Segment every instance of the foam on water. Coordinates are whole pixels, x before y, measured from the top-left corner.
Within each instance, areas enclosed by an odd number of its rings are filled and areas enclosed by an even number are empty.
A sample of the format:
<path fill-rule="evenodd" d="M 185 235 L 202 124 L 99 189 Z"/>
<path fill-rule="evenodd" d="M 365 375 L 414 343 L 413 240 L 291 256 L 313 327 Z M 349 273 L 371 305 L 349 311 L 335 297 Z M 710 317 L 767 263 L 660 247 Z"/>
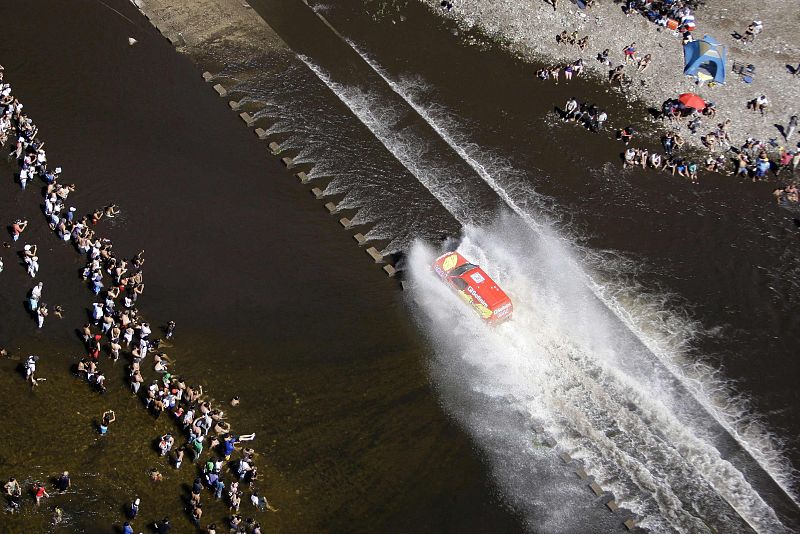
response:
<path fill-rule="evenodd" d="M 406 249 L 411 235 L 434 236 L 440 232 L 428 215 L 432 202 L 393 180 L 390 170 L 398 161 L 454 217 L 466 226 L 486 218 L 487 199 L 470 198 L 464 191 L 469 183 L 454 179 L 445 164 L 432 163 L 426 141 L 404 130 L 401 120 L 412 109 L 517 215 L 484 229 L 468 228 L 462 247 L 467 256 L 484 264 L 512 294 L 517 306 L 515 320 L 489 332 L 426 274 L 431 253 L 417 247 L 411 254 L 410 273 L 418 281 L 424 313 L 418 316 L 437 353 L 431 370 L 447 407 L 473 434 L 491 461 L 505 497 L 523 512 L 536 531 L 560 533 L 589 498 L 563 479 L 564 467 L 552 462 L 553 453 L 531 442 L 530 423 L 540 422 L 630 508 L 643 516 L 643 525 L 659 531 L 705 531 L 706 525 L 734 531 L 739 523 L 720 496 L 758 531 L 780 532 L 782 527 L 771 510 L 735 468 L 722 459 L 701 428 L 687 428 L 674 417 L 674 408 L 700 402 L 785 489 L 791 481 L 778 450 L 741 403 L 736 403 L 723 382 L 685 355 L 698 326 L 668 300 L 645 292 L 630 275 L 637 266 L 625 258 L 576 246 L 574 234 L 552 224 L 547 200 L 532 191 L 530 177 L 511 166 L 501 155 L 489 156 L 447 110 L 416 96 L 428 89 L 415 77 L 394 81 L 362 51 L 356 50 L 407 105 L 388 104 L 369 89 L 341 85 L 308 58 L 299 58 L 379 142 L 391 161 L 379 150 L 368 148 L 341 112 L 309 94 L 312 85 L 300 71 L 261 74 L 258 65 L 227 65 L 248 99 L 266 103 L 262 116 L 278 119 L 271 129 L 292 134 L 286 143 L 316 163 L 313 178 L 331 177 L 327 191 L 345 195 L 343 206 L 359 209 L 354 219 L 377 222 L 367 237 L 390 240 L 386 253 Z M 628 354 L 635 353 L 644 366 L 647 359 L 657 359 L 673 373 L 662 382 L 631 369 Z M 670 380 L 676 376 L 695 395 L 675 396 Z M 441 302 L 453 303 L 442 311 Z M 557 483 L 540 485 L 541 479 Z"/>
<path fill-rule="evenodd" d="M 385 250 L 398 251 L 409 245 L 412 235 L 431 235 L 452 230 L 453 221 L 415 179 L 405 179 L 409 172 L 346 108 L 330 97 L 328 89 L 304 63 L 296 58 L 274 58 L 270 55 L 255 60 L 244 55 L 240 56 L 221 42 L 220 47 L 207 50 L 212 61 L 226 65 L 217 75 L 222 80 L 235 80 L 235 85 L 225 84 L 234 99 L 238 99 L 254 118 L 269 121 L 262 126 L 279 144 L 282 150 L 298 152 L 296 162 L 314 164 L 309 176 L 328 195 L 344 196 L 337 201 L 341 209 L 358 211 L 347 215 L 356 224 L 368 224 L 372 227 L 358 229 L 373 239 L 386 239 Z M 407 221 L 429 221 L 428 229 Z M 409 206 L 406 199 L 415 199 Z"/>
<path fill-rule="evenodd" d="M 773 512 L 737 469 L 724 459 L 699 429 L 688 428 L 672 414 L 676 403 L 695 401 L 676 396 L 670 383 L 653 376 L 646 382 L 631 376 L 629 369 L 632 358 L 646 358 L 648 352 L 582 284 L 569 250 L 564 249 L 561 240 L 534 233 L 513 216 L 485 229 L 467 228 L 459 250 L 468 258 L 484 265 L 515 301 L 514 319 L 491 330 L 477 319 L 467 315 L 459 299 L 445 295 L 441 284 L 431 276 L 429 266 L 434 254 L 420 245 L 410 253 L 409 268 L 414 287 L 412 294 L 424 312 L 419 323 L 437 350 L 432 371 L 442 388 L 444 404 L 481 442 L 491 434 L 488 450 L 508 500 L 524 512 L 533 530 L 557 532 L 565 528 L 547 529 L 548 514 L 541 511 L 541 502 L 559 503 L 559 495 L 543 495 L 541 475 L 533 484 L 515 479 L 517 468 L 537 459 L 529 449 L 531 423 L 538 422 L 575 456 L 625 505 L 642 516 L 649 527 L 657 531 L 704 532 L 716 528 L 732 532 L 742 528 L 741 520 L 726 503 L 759 532 L 783 532 L 783 527 Z M 501 441 L 513 449 L 497 447 L 497 432 L 509 433 Z M 507 424 L 499 424 L 498 412 L 504 412 Z M 508 416 L 512 414 L 525 414 L 521 421 Z"/>
<path fill-rule="evenodd" d="M 424 83 L 414 79 L 392 80 L 381 66 L 350 40 L 346 40 L 370 67 L 441 136 L 444 141 L 481 177 L 532 230 L 541 232 L 546 225 L 551 227 L 551 237 L 576 251 L 575 259 L 566 258 L 576 269 L 575 276 L 588 286 L 597 297 L 690 389 L 697 399 L 748 451 L 752 456 L 797 503 L 794 491 L 795 475 L 781 451 L 780 442 L 761 425 L 758 415 L 750 412 L 747 401 L 735 393 L 715 369 L 686 357 L 692 341 L 701 327 L 682 310 L 671 305 L 674 299 L 667 295 L 656 295 L 639 286 L 631 274 L 636 267 L 631 261 L 611 252 L 604 253 L 572 245 L 575 237 L 562 227 L 559 232 L 552 233 L 552 217 L 546 216 L 548 200 L 540 198 L 520 176 L 520 172 L 512 167 L 502 158 L 489 155 L 465 136 L 466 129 L 460 129 L 451 114 L 431 100 L 429 95 L 423 100 L 414 97 Z M 589 266 L 596 276 L 591 276 L 581 264 Z"/>
<path fill-rule="evenodd" d="M 453 182 L 453 177 L 444 169 L 421 164 L 420 160 L 424 158 L 428 150 L 424 140 L 409 135 L 401 128 L 397 127 L 402 115 L 403 111 L 380 104 L 378 99 L 368 92 L 356 87 L 343 85 L 336 82 L 320 67 L 307 58 L 300 55 L 300 58 L 308 67 L 354 114 L 375 136 L 394 157 L 417 178 L 420 183 L 462 224 L 468 222 L 476 210 L 470 205 L 465 203 L 462 196 L 441 195 L 440 191 L 445 188 L 445 181 Z"/>

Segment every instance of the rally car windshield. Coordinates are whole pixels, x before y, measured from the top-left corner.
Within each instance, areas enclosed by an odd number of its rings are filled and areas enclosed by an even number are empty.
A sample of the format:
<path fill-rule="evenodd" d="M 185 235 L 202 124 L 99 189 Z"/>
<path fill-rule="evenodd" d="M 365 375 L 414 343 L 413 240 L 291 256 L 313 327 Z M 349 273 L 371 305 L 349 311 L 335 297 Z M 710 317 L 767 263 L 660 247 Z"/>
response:
<path fill-rule="evenodd" d="M 449 272 L 448 275 L 453 277 L 457 277 L 462 275 L 468 271 L 476 267 L 475 265 L 469 263 L 465 263 Z"/>

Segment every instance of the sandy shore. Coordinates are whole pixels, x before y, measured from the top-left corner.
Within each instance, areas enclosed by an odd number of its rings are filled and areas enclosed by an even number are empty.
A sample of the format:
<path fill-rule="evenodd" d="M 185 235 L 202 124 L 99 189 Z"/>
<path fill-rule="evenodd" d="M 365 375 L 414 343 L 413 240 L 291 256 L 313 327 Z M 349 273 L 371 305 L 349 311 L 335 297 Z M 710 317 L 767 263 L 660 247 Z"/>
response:
<path fill-rule="evenodd" d="M 524 60 L 540 63 L 568 63 L 583 57 L 589 74 L 605 80 L 609 69 L 596 60 L 598 53 L 608 48 L 613 65 L 620 65 L 624 60 L 622 49 L 631 42 L 636 42 L 638 55 L 652 54 L 653 61 L 646 73 L 638 73 L 632 64 L 623 71 L 633 82 L 623 90 L 631 101 L 658 108 L 666 100 L 685 92 L 695 92 L 717 105 L 717 120 L 705 119 L 698 132 L 703 134 L 725 119 L 732 119 L 731 135 L 734 145 L 741 145 L 748 136 L 767 141 L 774 138 L 778 144 L 786 144 L 776 125 L 785 126 L 792 114 L 797 112 L 800 95 L 800 78 L 793 77 L 787 65 L 796 66 L 800 60 L 800 39 L 798 33 L 800 18 L 796 3 L 789 0 L 746 0 L 733 4 L 712 0 L 695 12 L 697 21 L 696 38 L 709 34 L 728 47 L 727 84 L 714 87 L 697 86 L 694 79 L 683 75 L 683 51 L 680 37 L 650 22 L 641 15 L 626 16 L 619 4 L 606 0 L 598 0 L 590 10 L 582 11 L 572 2 L 561 0 L 556 11 L 544 1 L 497 0 L 453 0 L 453 10 L 442 10 L 439 0 L 420 0 L 434 12 L 455 19 L 463 30 L 479 30 Z M 763 21 L 764 30 L 753 43 L 742 45 L 730 35 L 734 32 L 743 33 L 749 23 L 757 18 Z M 563 30 L 577 30 L 580 37 L 589 36 L 588 46 L 583 52 L 576 46 L 557 44 L 555 36 Z M 756 76 L 751 84 L 744 83 L 731 69 L 733 61 L 756 65 Z M 746 103 L 764 93 L 772 103 L 765 117 L 746 109 Z M 700 147 L 700 136 L 684 135 L 688 142 Z"/>

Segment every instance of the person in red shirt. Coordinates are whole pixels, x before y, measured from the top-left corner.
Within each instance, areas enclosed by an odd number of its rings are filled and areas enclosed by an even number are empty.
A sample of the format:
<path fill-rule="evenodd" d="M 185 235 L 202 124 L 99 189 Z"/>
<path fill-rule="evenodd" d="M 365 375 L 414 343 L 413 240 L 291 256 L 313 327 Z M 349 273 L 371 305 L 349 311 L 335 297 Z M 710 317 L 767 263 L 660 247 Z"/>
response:
<path fill-rule="evenodd" d="M 28 224 L 28 220 L 22 221 L 18 219 L 13 223 L 12 228 L 12 239 L 16 242 L 19 238 L 20 234 L 24 231 Z"/>
<path fill-rule="evenodd" d="M 43 497 L 50 497 L 48 493 L 46 492 L 45 488 L 42 484 L 38 483 L 34 486 L 34 493 L 36 501 L 36 505 L 39 506 L 40 502 Z"/>
<path fill-rule="evenodd" d="M 777 170 L 776 175 L 781 173 L 783 170 L 787 170 L 791 171 L 791 166 L 793 159 L 794 155 L 792 152 L 782 148 L 781 150 L 780 159 L 779 169 Z"/>

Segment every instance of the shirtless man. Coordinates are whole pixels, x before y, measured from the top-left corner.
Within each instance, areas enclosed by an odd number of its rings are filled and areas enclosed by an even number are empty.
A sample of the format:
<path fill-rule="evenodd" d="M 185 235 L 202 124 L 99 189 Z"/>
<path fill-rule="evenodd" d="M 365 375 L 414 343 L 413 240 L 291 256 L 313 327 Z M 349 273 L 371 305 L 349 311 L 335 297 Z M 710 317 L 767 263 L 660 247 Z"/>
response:
<path fill-rule="evenodd" d="M 116 204 L 112 204 L 106 207 L 105 206 L 104 212 L 105 216 L 109 218 L 113 218 L 121 212 Z"/>
<path fill-rule="evenodd" d="M 22 492 L 21 487 L 15 478 L 12 476 L 4 486 L 4 489 L 8 500 L 11 507 L 12 511 L 19 511 L 19 501 Z"/>
<path fill-rule="evenodd" d="M 20 235 L 26 228 L 28 224 L 27 220 L 18 220 L 13 223 L 11 231 L 12 235 L 12 238 L 14 242 L 18 241 Z"/>

